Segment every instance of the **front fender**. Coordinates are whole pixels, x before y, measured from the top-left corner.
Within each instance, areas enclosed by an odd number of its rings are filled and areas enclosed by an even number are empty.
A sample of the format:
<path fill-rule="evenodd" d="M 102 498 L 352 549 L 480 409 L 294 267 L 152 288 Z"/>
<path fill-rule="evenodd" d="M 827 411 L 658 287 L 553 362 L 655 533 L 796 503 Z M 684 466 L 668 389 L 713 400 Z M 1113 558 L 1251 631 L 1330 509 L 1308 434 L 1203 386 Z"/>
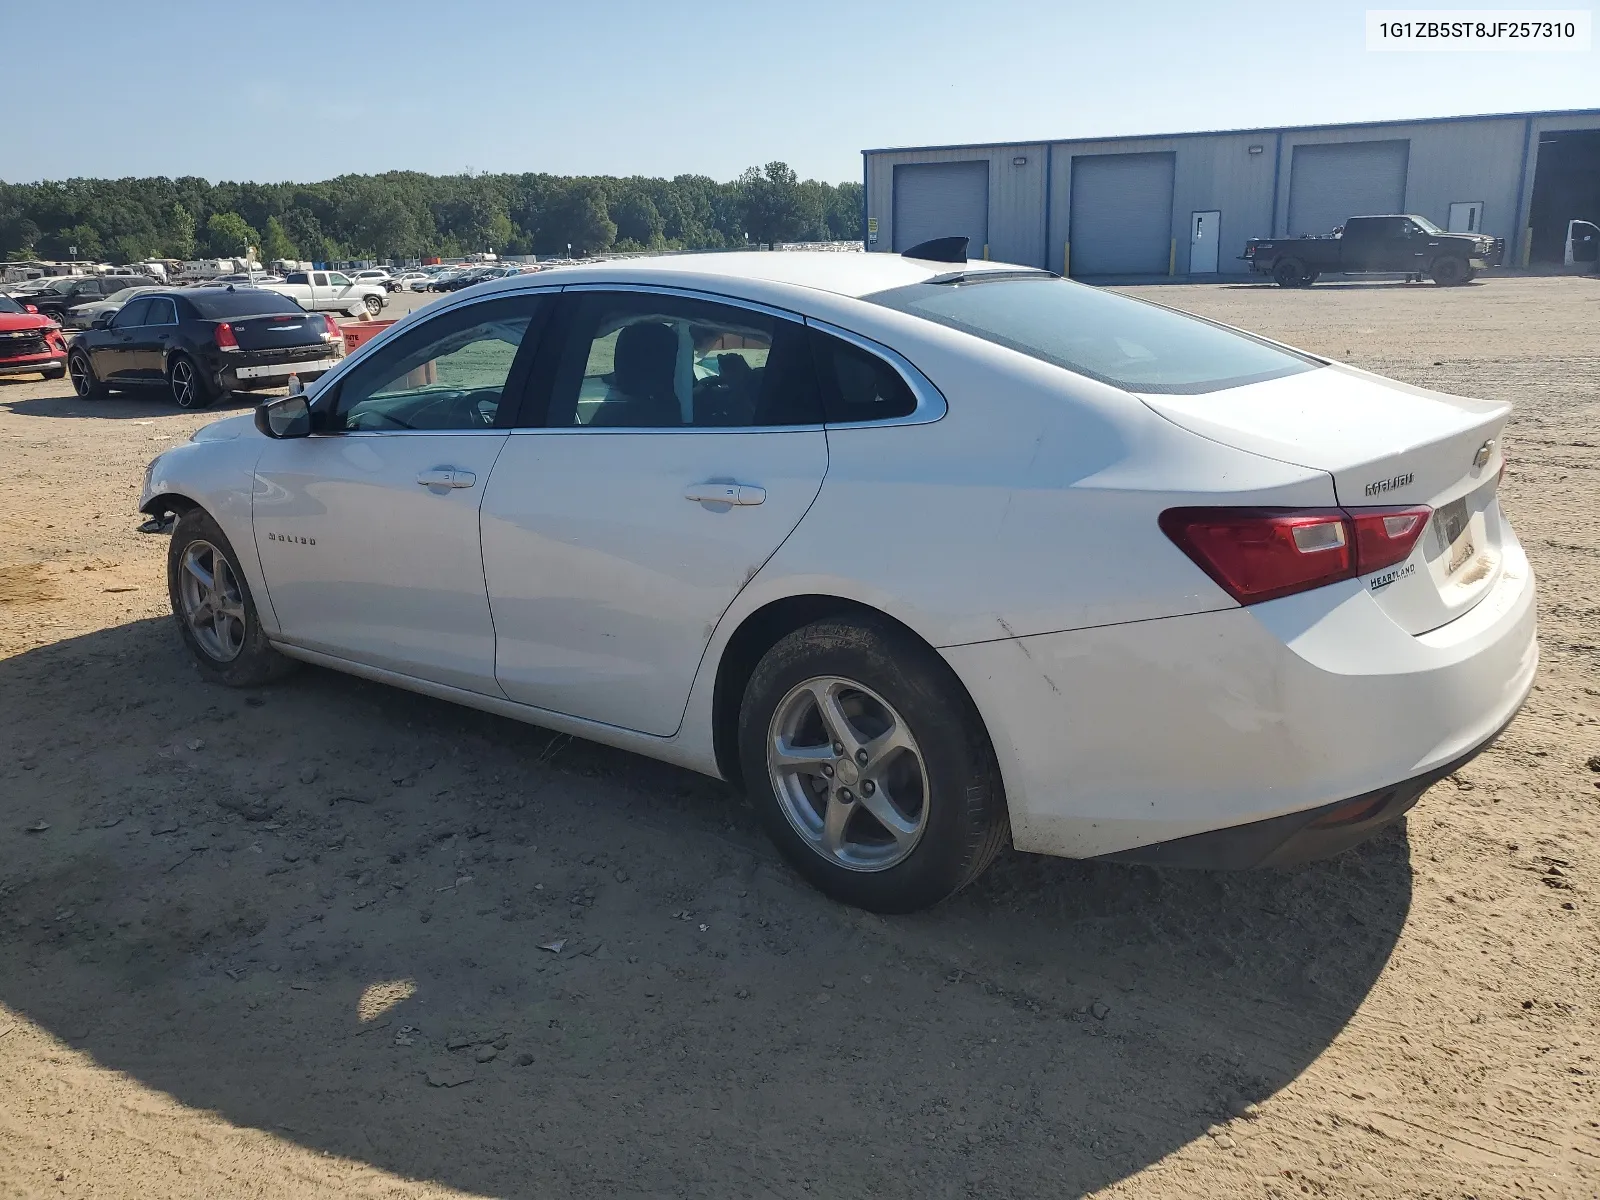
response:
<path fill-rule="evenodd" d="M 266 633 L 276 635 L 280 629 L 271 603 L 253 532 L 253 472 L 266 440 L 253 431 L 253 418 L 247 413 L 208 425 L 196 433 L 197 440 L 166 450 L 150 464 L 140 493 L 139 510 L 154 516 L 187 503 L 204 509 L 216 520 L 233 547 L 239 567 L 244 573 Z M 246 433 L 240 424 L 251 424 L 251 431 Z"/>

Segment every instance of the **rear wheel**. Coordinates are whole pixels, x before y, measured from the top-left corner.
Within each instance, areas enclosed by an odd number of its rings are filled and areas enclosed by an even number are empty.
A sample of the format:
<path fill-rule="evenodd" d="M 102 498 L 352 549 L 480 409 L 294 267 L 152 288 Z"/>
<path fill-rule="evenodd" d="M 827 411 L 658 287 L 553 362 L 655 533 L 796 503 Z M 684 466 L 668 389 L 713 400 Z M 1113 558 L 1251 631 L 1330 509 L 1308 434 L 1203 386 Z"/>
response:
<path fill-rule="evenodd" d="M 169 364 L 167 373 L 169 392 L 174 402 L 180 408 L 193 410 L 209 407 L 217 399 L 217 392 L 192 360 L 187 355 L 176 355 Z"/>
<path fill-rule="evenodd" d="M 67 368 L 75 393 L 82 399 L 100 399 L 106 395 L 106 389 L 95 373 L 87 354 L 80 350 L 69 353 Z"/>
<path fill-rule="evenodd" d="M 1005 803 L 990 741 L 962 686 L 941 658 L 902 629 L 871 619 L 837 619 L 814 623 L 781 639 L 762 657 L 745 690 L 740 716 L 739 746 L 745 783 L 770 835 L 789 862 L 821 891 L 842 902 L 881 912 L 909 912 L 932 905 L 973 882 L 989 864 L 1009 834 Z"/>
<path fill-rule="evenodd" d="M 1452 286 L 1465 283 L 1471 275 L 1466 262 L 1462 259 L 1454 256 L 1445 256 L 1434 261 L 1430 273 L 1431 278 L 1438 286 Z"/>
<path fill-rule="evenodd" d="M 1286 258 L 1281 260 L 1274 266 L 1273 273 L 1274 281 L 1281 287 L 1289 288 L 1302 286 L 1302 279 L 1306 273 L 1304 267 L 1297 259 Z"/>
<path fill-rule="evenodd" d="M 202 674 L 211 681 L 237 687 L 256 686 L 288 674 L 297 665 L 274 650 L 266 638 L 249 588 L 229 540 L 209 513 L 197 508 L 182 514 L 173 530 L 168 562 L 169 596 L 176 623 Z"/>

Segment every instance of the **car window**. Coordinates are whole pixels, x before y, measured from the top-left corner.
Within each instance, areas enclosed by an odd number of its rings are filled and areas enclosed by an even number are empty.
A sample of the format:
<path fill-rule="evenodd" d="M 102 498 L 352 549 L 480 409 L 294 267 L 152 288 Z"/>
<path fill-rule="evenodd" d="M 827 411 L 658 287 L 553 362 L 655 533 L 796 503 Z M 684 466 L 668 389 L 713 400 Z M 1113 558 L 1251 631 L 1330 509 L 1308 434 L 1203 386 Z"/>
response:
<path fill-rule="evenodd" d="M 120 309 L 111 324 L 113 328 L 124 329 L 145 325 L 152 301 L 147 296 L 135 299 Z"/>
<path fill-rule="evenodd" d="M 284 282 L 294 284 L 307 284 L 309 280 L 307 273 L 291 273 L 286 278 Z"/>
<path fill-rule="evenodd" d="M 327 286 L 328 282 L 328 277 L 326 273 L 314 273 L 312 276 L 312 282 L 317 286 Z"/>
<path fill-rule="evenodd" d="M 558 365 L 547 424 L 552 427 L 660 428 L 681 427 L 712 428 L 820 424 L 822 418 L 819 388 L 806 346 L 805 327 L 798 322 L 735 306 L 690 298 L 643 293 L 593 292 L 576 295 L 572 322 Z"/>
<path fill-rule="evenodd" d="M 13 314 L 21 314 L 27 312 L 23 305 L 10 297 L 0 295 L 0 313 Z"/>
<path fill-rule="evenodd" d="M 917 403 L 915 395 L 898 370 L 879 356 L 819 330 L 811 330 L 811 338 L 817 371 L 822 383 L 827 424 L 858 423 L 904 417 L 915 411 Z"/>
<path fill-rule="evenodd" d="M 962 282 L 916 284 L 865 297 L 871 301 L 958 330 L 1133 393 L 1201 394 L 1319 369 L 1318 360 L 1172 309 L 1039 273 L 1027 278 L 962 276 Z"/>
<path fill-rule="evenodd" d="M 333 411 L 324 426 L 337 431 L 380 431 L 482 429 L 494 426 L 512 367 L 544 298 L 521 295 L 488 301 L 449 311 L 408 332 L 352 368 L 337 387 Z"/>
<path fill-rule="evenodd" d="M 151 326 L 160 325 L 177 325 L 177 315 L 173 299 L 158 296 L 150 299 L 150 306 L 144 323 Z"/>
<path fill-rule="evenodd" d="M 328 275 L 328 281 L 331 286 L 348 286 L 352 281 L 341 273 L 331 272 Z"/>
<path fill-rule="evenodd" d="M 267 289 L 247 288 L 238 290 L 216 289 L 202 289 L 185 297 L 204 319 L 230 319 L 236 317 L 272 314 L 298 314 L 304 311 L 293 299 Z"/>

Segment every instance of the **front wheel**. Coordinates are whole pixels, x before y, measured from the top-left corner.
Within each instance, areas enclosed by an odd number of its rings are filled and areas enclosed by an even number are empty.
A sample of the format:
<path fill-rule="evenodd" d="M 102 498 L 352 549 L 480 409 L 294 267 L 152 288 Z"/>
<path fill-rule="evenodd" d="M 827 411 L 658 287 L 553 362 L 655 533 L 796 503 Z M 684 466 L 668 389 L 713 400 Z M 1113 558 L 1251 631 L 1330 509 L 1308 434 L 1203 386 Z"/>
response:
<path fill-rule="evenodd" d="M 1273 279 L 1280 287 L 1289 288 L 1302 286 L 1302 281 L 1306 272 L 1298 260 L 1287 258 L 1278 262 L 1273 269 Z"/>
<path fill-rule="evenodd" d="M 168 558 L 169 598 L 180 635 L 193 655 L 202 674 L 210 681 L 236 687 L 257 686 L 287 674 L 296 665 L 272 648 L 263 632 L 252 595 L 229 540 L 209 513 L 197 508 L 182 514 L 174 527 Z"/>
<path fill-rule="evenodd" d="M 1465 261 L 1452 255 L 1435 260 L 1430 272 L 1431 277 L 1438 286 L 1452 286 L 1465 283 L 1469 277 L 1469 269 Z"/>
<path fill-rule="evenodd" d="M 69 353 L 67 368 L 75 393 L 82 399 L 98 399 L 106 396 L 106 388 L 94 371 L 86 352 L 79 350 Z"/>
<path fill-rule="evenodd" d="M 842 902 L 881 912 L 910 912 L 937 903 L 978 878 L 1009 835 L 1005 802 L 992 747 L 977 713 L 949 666 L 916 638 L 886 622 L 866 618 L 825 620 L 798 630 L 777 642 L 759 662 L 745 690 L 740 715 L 739 750 L 746 787 L 770 835 L 791 865 L 824 893 Z"/>
<path fill-rule="evenodd" d="M 178 355 L 171 360 L 167 371 L 169 393 L 174 403 L 180 408 L 190 410 L 206 408 L 216 400 L 217 393 L 193 361 L 185 355 Z"/>
<path fill-rule="evenodd" d="M 372 317 L 376 317 L 381 313 L 383 306 L 383 300 L 379 297 L 374 295 L 370 295 L 365 298 L 365 308 L 367 313 Z"/>

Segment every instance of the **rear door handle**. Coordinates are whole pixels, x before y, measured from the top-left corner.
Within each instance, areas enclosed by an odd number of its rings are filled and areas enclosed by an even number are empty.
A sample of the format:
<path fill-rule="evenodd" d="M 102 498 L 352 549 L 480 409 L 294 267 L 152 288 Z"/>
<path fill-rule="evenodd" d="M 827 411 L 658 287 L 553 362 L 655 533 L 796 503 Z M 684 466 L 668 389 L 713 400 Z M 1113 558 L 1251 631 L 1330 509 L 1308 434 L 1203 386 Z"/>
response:
<path fill-rule="evenodd" d="M 444 468 L 421 471 L 416 478 L 416 482 L 421 486 L 451 488 L 469 488 L 475 485 L 476 479 L 475 474 L 468 471 Z"/>
<path fill-rule="evenodd" d="M 737 506 L 750 506 L 762 504 L 766 497 L 765 489 L 756 486 L 733 483 L 702 483 L 689 486 L 684 493 L 686 499 L 694 502 L 727 504 Z"/>

